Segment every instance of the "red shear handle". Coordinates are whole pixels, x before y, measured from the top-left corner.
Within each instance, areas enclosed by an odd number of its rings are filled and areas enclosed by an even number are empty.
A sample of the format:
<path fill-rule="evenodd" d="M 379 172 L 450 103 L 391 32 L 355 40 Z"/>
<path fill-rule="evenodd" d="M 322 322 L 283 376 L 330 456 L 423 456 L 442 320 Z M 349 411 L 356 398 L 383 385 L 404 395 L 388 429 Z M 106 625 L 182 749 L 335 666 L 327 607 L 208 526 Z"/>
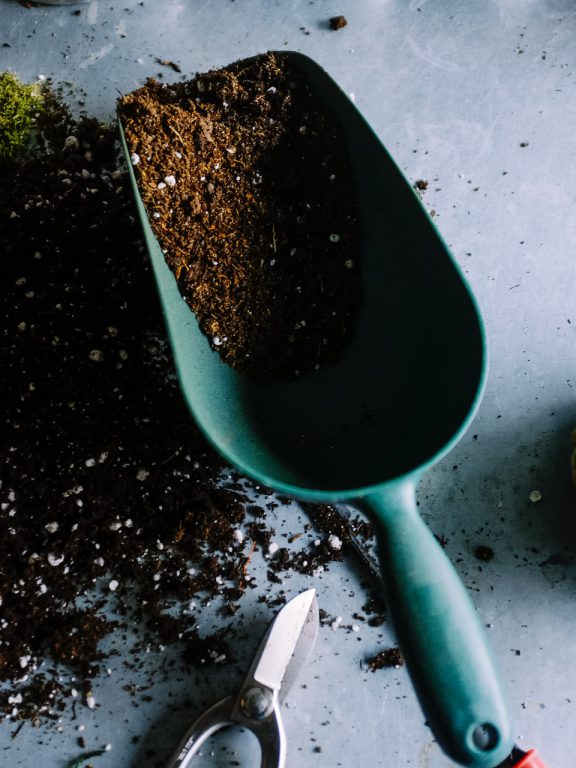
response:
<path fill-rule="evenodd" d="M 535 750 L 529 750 L 512 768 L 548 768 L 541 758 L 539 756 Z"/>

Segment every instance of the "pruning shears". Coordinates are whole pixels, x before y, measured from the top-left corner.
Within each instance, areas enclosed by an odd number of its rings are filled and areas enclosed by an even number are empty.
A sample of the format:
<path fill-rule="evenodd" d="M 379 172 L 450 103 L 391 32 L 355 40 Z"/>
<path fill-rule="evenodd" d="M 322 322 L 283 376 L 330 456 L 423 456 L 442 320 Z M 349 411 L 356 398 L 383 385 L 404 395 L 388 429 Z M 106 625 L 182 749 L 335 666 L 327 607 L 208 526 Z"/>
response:
<path fill-rule="evenodd" d="M 280 711 L 282 703 L 314 646 L 319 628 L 319 616 L 315 589 L 308 589 L 289 601 L 278 613 L 268 629 L 238 692 L 230 695 L 212 706 L 193 723 L 183 738 L 167 768 L 187 768 L 202 745 L 213 733 L 229 725 L 240 725 L 250 730 L 258 739 L 261 749 L 261 768 L 284 768 L 286 758 L 286 740 Z"/>

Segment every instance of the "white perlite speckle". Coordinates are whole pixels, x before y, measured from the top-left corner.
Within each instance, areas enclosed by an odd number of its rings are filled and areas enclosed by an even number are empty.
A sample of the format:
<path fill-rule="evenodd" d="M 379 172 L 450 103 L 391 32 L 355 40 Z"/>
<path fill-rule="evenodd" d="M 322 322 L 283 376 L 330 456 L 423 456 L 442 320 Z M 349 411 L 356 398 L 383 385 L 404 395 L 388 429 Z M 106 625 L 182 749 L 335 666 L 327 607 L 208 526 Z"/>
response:
<path fill-rule="evenodd" d="M 233 534 L 233 539 L 238 543 L 242 543 L 244 540 L 244 534 L 241 529 L 234 529 Z"/>
<path fill-rule="evenodd" d="M 86 696 L 86 704 L 89 709 L 95 709 L 96 703 L 95 697 L 94 697 L 92 693 L 88 693 Z"/>
<path fill-rule="evenodd" d="M 110 591 L 116 591 L 119 585 L 119 582 L 116 580 L 114 579 L 110 581 L 108 586 Z"/>
<path fill-rule="evenodd" d="M 24 655 L 26 656 L 21 656 L 19 659 L 19 663 L 20 667 L 24 669 L 28 666 L 31 657 L 28 655 Z"/>
<path fill-rule="evenodd" d="M 167 175 L 164 179 L 165 184 L 169 187 L 174 187 L 176 184 L 176 179 L 174 175 Z"/>
<path fill-rule="evenodd" d="M 342 541 L 338 536 L 334 534 L 330 534 L 328 538 L 328 544 L 330 548 L 339 551 L 342 547 Z"/>
<path fill-rule="evenodd" d="M 79 141 L 77 137 L 73 135 L 71 135 L 66 138 L 64 145 L 65 148 L 71 148 L 75 149 L 79 147 Z"/>
<path fill-rule="evenodd" d="M 130 157 L 131 162 L 134 166 L 140 163 L 140 156 L 136 153 L 132 153 Z"/>
<path fill-rule="evenodd" d="M 95 349 L 90 351 L 89 356 L 90 359 L 95 362 L 102 362 L 104 358 L 104 355 L 102 351 L 97 349 Z"/>
<path fill-rule="evenodd" d="M 138 470 L 136 477 L 139 481 L 145 481 L 149 475 L 148 471 L 142 468 Z"/>
<path fill-rule="evenodd" d="M 279 545 L 275 542 L 271 542 L 268 548 L 268 553 L 271 555 L 275 553 L 279 549 Z"/>
<path fill-rule="evenodd" d="M 61 493 L 64 498 L 66 498 L 73 494 L 78 494 L 82 492 L 83 490 L 83 486 L 81 485 L 76 485 L 71 488 Z"/>
<path fill-rule="evenodd" d="M 159 182 L 157 185 L 157 189 L 161 190 L 166 188 L 166 186 L 167 186 L 165 182 Z"/>
<path fill-rule="evenodd" d="M 122 522 L 120 521 L 115 521 L 111 523 L 110 523 L 108 527 L 110 531 L 117 531 L 121 529 L 122 527 Z"/>
<path fill-rule="evenodd" d="M 343 622 L 343 618 L 341 616 L 337 616 L 333 621 L 331 624 L 331 629 L 333 630 L 337 630 Z"/>
<path fill-rule="evenodd" d="M 48 563 L 52 566 L 55 567 L 61 564 L 64 560 L 64 555 L 57 555 L 54 553 L 49 553 L 47 556 Z"/>
<path fill-rule="evenodd" d="M 94 458 L 90 458 L 85 461 L 85 466 L 88 467 L 93 467 L 96 465 L 96 461 Z"/>
<path fill-rule="evenodd" d="M 339 234 L 333 233 L 331 234 L 330 234 L 329 238 L 331 242 L 335 243 L 339 242 L 340 238 Z"/>
<path fill-rule="evenodd" d="M 529 499 L 532 503 L 536 503 L 541 501 L 542 500 L 542 496 L 541 492 L 537 490 L 533 490 L 529 495 Z"/>
<path fill-rule="evenodd" d="M 48 523 L 44 526 L 46 531 L 49 533 L 55 533 L 59 528 L 59 523 L 55 521 L 53 522 Z"/>

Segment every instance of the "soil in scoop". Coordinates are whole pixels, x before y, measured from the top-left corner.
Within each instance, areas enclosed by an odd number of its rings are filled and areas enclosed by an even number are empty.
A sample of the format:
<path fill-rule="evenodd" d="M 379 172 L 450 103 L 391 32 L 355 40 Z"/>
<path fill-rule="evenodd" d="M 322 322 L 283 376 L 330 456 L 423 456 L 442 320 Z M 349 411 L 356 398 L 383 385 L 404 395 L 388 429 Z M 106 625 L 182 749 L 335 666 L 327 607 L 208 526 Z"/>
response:
<path fill-rule="evenodd" d="M 119 111 L 145 205 L 155 234 L 178 281 L 181 292 L 198 318 L 200 327 L 227 364 L 260 377 L 292 377 L 338 361 L 350 338 L 359 301 L 359 227 L 353 179 L 340 129 L 322 107 L 306 79 L 287 56 L 268 54 L 200 75 L 190 82 L 168 85 L 149 80 L 145 86 L 119 100 Z"/>

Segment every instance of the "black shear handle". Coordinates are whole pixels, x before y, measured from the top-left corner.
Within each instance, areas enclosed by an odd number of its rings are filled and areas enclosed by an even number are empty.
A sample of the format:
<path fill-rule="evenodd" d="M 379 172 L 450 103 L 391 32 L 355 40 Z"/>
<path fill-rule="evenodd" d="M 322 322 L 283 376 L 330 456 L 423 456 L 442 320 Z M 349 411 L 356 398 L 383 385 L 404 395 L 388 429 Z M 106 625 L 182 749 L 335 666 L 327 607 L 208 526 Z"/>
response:
<path fill-rule="evenodd" d="M 280 715 L 278 702 L 274 701 L 274 706 L 270 715 L 261 721 L 252 720 L 244 716 L 237 705 L 238 698 L 232 694 L 212 706 L 195 721 L 184 736 L 166 768 L 188 768 L 193 758 L 198 752 L 203 743 L 214 733 L 226 727 L 235 725 L 247 728 L 255 735 L 259 742 L 261 753 L 261 759 L 260 768 L 284 768 L 286 752 L 284 731 Z"/>

